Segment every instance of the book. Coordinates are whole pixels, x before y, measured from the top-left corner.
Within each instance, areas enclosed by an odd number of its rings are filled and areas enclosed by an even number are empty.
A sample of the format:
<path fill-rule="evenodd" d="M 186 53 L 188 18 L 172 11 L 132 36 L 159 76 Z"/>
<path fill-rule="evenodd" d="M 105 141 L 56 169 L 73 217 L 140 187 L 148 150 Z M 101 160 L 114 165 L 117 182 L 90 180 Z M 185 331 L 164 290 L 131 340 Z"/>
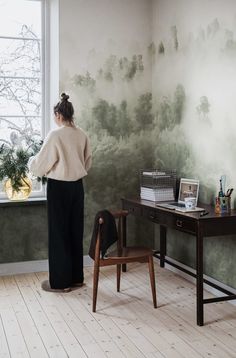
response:
<path fill-rule="evenodd" d="M 174 200 L 174 191 L 172 187 L 160 188 L 154 188 L 144 187 L 142 186 L 140 190 L 140 195 L 141 199 L 153 201 L 169 201 Z"/>

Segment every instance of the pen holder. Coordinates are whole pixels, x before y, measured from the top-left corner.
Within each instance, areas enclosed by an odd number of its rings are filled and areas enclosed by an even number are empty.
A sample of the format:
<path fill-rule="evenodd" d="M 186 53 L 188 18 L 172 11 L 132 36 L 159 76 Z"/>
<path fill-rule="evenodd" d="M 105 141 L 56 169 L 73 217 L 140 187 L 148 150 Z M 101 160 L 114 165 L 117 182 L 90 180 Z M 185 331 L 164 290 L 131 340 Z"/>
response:
<path fill-rule="evenodd" d="M 231 209 L 231 197 L 227 196 L 224 196 L 219 198 L 220 200 L 220 204 L 221 212 L 229 212 Z"/>

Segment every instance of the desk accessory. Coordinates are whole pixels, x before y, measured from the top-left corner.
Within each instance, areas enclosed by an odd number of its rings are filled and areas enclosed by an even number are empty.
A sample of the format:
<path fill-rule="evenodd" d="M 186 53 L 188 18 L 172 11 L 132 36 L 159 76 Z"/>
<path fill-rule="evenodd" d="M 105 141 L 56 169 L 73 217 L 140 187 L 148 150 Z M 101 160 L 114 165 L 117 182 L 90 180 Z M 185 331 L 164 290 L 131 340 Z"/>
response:
<path fill-rule="evenodd" d="M 220 181 L 220 186 L 219 197 L 221 197 L 225 196 L 225 192 L 226 180 L 226 175 L 222 175 Z"/>
<path fill-rule="evenodd" d="M 175 200 L 176 190 L 176 170 L 172 170 L 166 169 L 167 170 L 153 169 L 146 169 L 140 171 L 140 195 L 141 199 L 153 201 L 157 202 L 164 201 L 168 201 Z"/>
<path fill-rule="evenodd" d="M 221 212 L 220 202 L 219 197 L 216 197 L 215 200 L 215 212 L 216 214 L 220 214 Z"/>
<path fill-rule="evenodd" d="M 205 216 L 209 214 L 209 212 L 208 211 L 204 211 L 200 213 L 201 218 L 203 216 Z"/>
<path fill-rule="evenodd" d="M 228 212 L 231 210 L 231 195 L 234 189 L 232 188 L 230 188 L 226 191 L 225 192 L 226 176 L 224 175 L 222 175 L 220 179 L 220 187 L 218 195 L 219 196 L 215 198 L 215 213 Z"/>

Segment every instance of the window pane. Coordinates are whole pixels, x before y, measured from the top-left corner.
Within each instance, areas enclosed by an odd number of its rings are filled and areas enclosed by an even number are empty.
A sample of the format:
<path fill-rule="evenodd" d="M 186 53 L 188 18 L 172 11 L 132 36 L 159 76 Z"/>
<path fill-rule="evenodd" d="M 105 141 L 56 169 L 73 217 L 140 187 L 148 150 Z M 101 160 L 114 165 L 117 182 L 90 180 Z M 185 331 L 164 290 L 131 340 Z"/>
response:
<path fill-rule="evenodd" d="M 23 145 L 23 134 L 32 136 L 41 134 L 42 118 L 40 117 L 42 113 L 42 88 L 41 73 L 42 69 L 41 56 L 41 1 L 27 0 L 0 0 L 0 101 L 0 140 L 9 141 L 15 136 L 11 136 L 11 132 L 22 133 L 20 136 Z M 9 38 L 12 36 L 17 38 Z"/>
<path fill-rule="evenodd" d="M 4 78 L 0 78 L 0 116 L 9 115 L 14 116 L 25 115 L 29 116 L 40 115 L 41 111 L 41 84 L 39 79 L 32 79 L 24 78 L 20 79 Z"/>
<path fill-rule="evenodd" d="M 41 0 L 0 0 L 0 144 L 5 143 L 10 146 L 17 147 L 26 147 L 28 140 L 34 138 L 40 140 L 42 133 L 42 75 L 43 71 L 42 46 L 42 35 Z M 33 187 L 35 191 L 42 191 L 42 185 L 35 180 Z M 0 182 L 0 195 L 4 185 Z"/>
<path fill-rule="evenodd" d="M 18 40 L 2 38 L 0 36 L 0 51 L 1 55 L 0 60 L 0 76 L 14 76 L 23 77 L 21 76 L 30 77 L 40 77 L 40 49 L 41 41 L 37 40 Z"/>
<path fill-rule="evenodd" d="M 22 145 L 25 146 L 28 139 L 36 138 L 38 141 L 41 137 L 41 124 L 40 117 L 8 117 L 0 116 L 0 126 L 1 140 L 0 144 L 3 142 L 9 145 L 20 146 Z"/>
<path fill-rule="evenodd" d="M 41 37 L 41 1 L 19 0 L 0 0 L 0 36 L 5 36 L 22 37 L 21 30 L 22 32 L 22 26 L 25 25 L 32 30 L 32 32 L 37 38 Z"/>

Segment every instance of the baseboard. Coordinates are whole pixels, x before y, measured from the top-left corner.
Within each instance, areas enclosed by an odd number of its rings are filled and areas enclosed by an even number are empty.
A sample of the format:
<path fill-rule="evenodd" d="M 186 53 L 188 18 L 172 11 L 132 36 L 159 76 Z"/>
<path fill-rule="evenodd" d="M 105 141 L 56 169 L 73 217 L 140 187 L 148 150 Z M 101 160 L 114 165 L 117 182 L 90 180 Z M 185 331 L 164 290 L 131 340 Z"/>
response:
<path fill-rule="evenodd" d="M 195 278 L 172 266 L 167 263 L 165 263 L 165 268 L 175 273 L 189 281 L 195 284 L 196 280 Z M 236 294 L 236 289 L 235 289 L 220 282 L 204 274 L 204 278 L 213 283 L 224 289 Z M 204 284 L 204 289 L 212 294 L 217 297 L 225 296 L 225 294 L 218 290 L 206 284 Z M 177 265 L 193 273 L 196 273 L 196 271 L 190 267 L 179 262 L 167 256 L 166 257 L 167 259 Z M 236 305 L 236 300 L 233 300 L 228 302 L 234 305 Z M 160 259 L 156 258 L 155 259 L 159 261 L 159 260 Z"/>
<path fill-rule="evenodd" d="M 48 260 L 37 260 L 35 261 L 29 261 L 9 263 L 0 264 L 0 276 L 19 274 L 28 273 L 39 272 L 43 272 L 48 271 Z M 165 268 L 175 273 L 189 281 L 195 284 L 195 278 L 172 266 L 166 263 Z M 236 289 L 228 286 L 204 274 L 204 278 L 233 293 L 236 294 Z M 211 293 L 217 297 L 224 296 L 222 292 L 204 283 L 204 289 Z M 181 267 L 195 273 L 195 270 L 171 258 L 166 256 L 167 259 L 172 262 L 179 265 Z M 88 255 L 84 255 L 84 266 L 88 267 L 93 265 L 93 261 Z M 230 303 L 236 305 L 236 300 L 231 301 L 227 301 Z M 156 261 L 160 259 L 155 258 Z"/>
<path fill-rule="evenodd" d="M 10 275 L 28 273 L 37 272 L 48 271 L 48 260 L 37 260 L 35 261 L 30 261 L 18 262 L 6 263 L 0 264 L 0 276 Z"/>
<path fill-rule="evenodd" d="M 0 276 L 29 273 L 38 272 L 43 272 L 48 271 L 48 260 L 36 260 L 34 261 L 28 261 L 20 262 L 6 263 L 0 264 Z M 84 266 L 92 266 L 93 264 L 93 260 L 87 255 L 85 256 L 84 257 Z"/>

